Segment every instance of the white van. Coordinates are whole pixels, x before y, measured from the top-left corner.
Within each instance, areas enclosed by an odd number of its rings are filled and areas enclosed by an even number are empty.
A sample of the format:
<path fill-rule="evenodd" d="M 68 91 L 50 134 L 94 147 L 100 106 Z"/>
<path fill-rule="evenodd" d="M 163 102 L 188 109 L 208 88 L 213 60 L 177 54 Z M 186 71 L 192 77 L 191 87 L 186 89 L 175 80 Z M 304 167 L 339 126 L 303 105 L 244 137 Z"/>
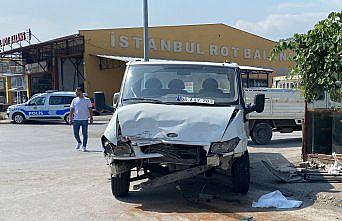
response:
<path fill-rule="evenodd" d="M 72 99 L 76 97 L 75 92 L 49 91 L 48 92 L 35 95 L 25 103 L 9 106 L 7 110 L 7 114 L 9 118 L 15 123 L 20 124 L 28 120 L 64 120 L 67 124 L 69 121 L 70 106 Z"/>
<path fill-rule="evenodd" d="M 264 107 L 264 94 L 256 94 L 254 105 L 250 106 L 245 105 L 239 68 L 237 64 L 200 62 L 173 62 L 169 61 L 151 62 L 136 61 L 128 63 L 119 96 L 115 96 L 117 100 L 114 113 L 110 122 L 102 137 L 102 143 L 106 159 L 111 170 L 111 185 L 113 196 L 118 197 L 127 195 L 129 190 L 130 182 L 148 178 L 148 181 L 134 186 L 135 189 L 142 189 L 153 188 L 210 171 L 220 170 L 224 173 L 233 177 L 233 184 L 235 192 L 246 194 L 250 185 L 249 158 L 247 149 L 248 133 L 249 133 L 247 115 L 253 111 L 262 112 Z M 131 177 L 132 168 L 137 168 L 138 172 L 135 177 Z"/>

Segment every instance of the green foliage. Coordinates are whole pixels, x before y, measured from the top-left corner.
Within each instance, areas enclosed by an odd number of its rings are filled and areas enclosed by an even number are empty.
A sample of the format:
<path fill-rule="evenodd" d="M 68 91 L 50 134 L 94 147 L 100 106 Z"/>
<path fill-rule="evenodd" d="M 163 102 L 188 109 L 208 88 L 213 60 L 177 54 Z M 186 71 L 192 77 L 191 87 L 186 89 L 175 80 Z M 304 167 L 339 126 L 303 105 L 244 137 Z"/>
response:
<path fill-rule="evenodd" d="M 309 102 L 311 101 L 320 94 L 323 89 L 329 92 L 333 100 L 339 100 L 342 96 L 342 90 L 337 82 L 342 80 L 342 11 L 340 12 L 332 12 L 327 19 L 321 21 L 305 34 L 294 34 L 293 38 L 279 42 L 273 49 L 271 55 L 271 59 L 274 59 L 281 51 L 290 50 L 294 53 L 290 59 L 294 61 L 295 65 L 291 71 L 292 74 L 299 75 L 301 76 L 301 84 L 304 97 Z"/>

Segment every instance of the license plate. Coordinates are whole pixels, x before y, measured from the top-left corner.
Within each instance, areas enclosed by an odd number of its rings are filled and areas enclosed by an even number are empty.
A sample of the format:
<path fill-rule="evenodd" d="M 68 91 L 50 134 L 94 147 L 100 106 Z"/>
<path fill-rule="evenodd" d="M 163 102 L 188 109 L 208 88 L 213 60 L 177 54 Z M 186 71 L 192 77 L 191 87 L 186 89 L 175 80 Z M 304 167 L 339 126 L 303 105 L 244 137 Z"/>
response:
<path fill-rule="evenodd" d="M 220 160 L 218 156 L 213 156 L 211 157 L 207 157 L 207 165 L 214 166 L 219 166 Z"/>

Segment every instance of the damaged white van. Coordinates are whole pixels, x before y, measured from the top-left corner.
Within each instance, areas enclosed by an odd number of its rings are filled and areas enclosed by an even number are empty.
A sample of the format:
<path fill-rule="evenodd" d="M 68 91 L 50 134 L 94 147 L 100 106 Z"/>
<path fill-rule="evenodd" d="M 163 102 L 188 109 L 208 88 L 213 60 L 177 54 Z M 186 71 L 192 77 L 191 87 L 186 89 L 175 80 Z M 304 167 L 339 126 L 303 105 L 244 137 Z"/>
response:
<path fill-rule="evenodd" d="M 246 115 L 252 111 L 262 112 L 264 107 L 264 94 L 257 94 L 253 105 L 245 106 L 239 68 L 236 64 L 220 63 L 158 61 L 152 62 L 135 61 L 127 64 L 127 68 L 122 84 L 120 95 L 116 96 L 117 100 L 114 114 L 102 138 L 104 153 L 111 170 L 111 184 L 112 192 L 115 197 L 127 196 L 129 190 L 130 182 L 148 178 L 148 180 L 132 187 L 136 189 L 153 188 L 208 172 L 220 170 L 232 177 L 234 190 L 243 194 L 248 192 L 250 180 L 249 165 L 249 158 L 247 149 L 248 129 Z"/>

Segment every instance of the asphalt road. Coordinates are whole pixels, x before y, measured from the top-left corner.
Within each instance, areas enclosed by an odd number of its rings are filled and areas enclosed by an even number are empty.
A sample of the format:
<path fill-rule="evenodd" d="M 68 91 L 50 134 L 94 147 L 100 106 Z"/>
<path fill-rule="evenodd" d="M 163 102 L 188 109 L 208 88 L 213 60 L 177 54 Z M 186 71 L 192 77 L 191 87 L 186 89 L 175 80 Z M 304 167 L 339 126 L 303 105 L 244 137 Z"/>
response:
<path fill-rule="evenodd" d="M 342 208 L 329 204 L 319 203 L 317 197 L 322 192 L 341 193 L 341 185 L 321 184 L 313 184 L 314 186 L 306 184 L 278 184 L 260 163 L 260 159 L 265 159 L 277 165 L 300 161 L 300 148 L 301 144 L 300 133 L 288 134 L 276 134 L 273 142 L 269 145 L 260 147 L 251 144 L 249 149 L 251 154 L 252 185 L 249 193 L 245 196 L 231 193 L 230 180 L 216 175 L 211 178 L 203 178 L 199 177 L 182 182 L 180 186 L 173 184 L 168 185 L 153 191 L 131 191 L 129 197 L 122 199 L 114 199 L 111 193 L 108 169 L 101 150 L 100 137 L 106 126 L 108 119 L 99 117 L 94 125 L 90 125 L 89 152 L 83 153 L 73 149 L 75 144 L 70 127 L 62 123 L 31 123 L 22 125 L 6 124 L 0 124 L 0 220 L 133 220 L 242 220 L 252 217 L 256 220 L 335 220 L 341 217 Z M 304 205 L 298 210 L 254 209 L 250 205 L 262 195 L 278 188 L 296 199 L 304 200 Z M 207 200 L 205 196 L 214 197 Z"/>

